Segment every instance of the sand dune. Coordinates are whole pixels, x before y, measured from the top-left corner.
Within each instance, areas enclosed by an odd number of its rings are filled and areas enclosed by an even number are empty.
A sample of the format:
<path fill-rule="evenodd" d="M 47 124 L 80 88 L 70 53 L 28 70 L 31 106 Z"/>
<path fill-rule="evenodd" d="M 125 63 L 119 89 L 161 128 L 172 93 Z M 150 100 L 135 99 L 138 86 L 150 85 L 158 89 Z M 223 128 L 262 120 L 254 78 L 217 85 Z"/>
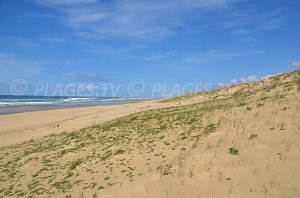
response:
<path fill-rule="evenodd" d="M 35 138 L 39 138 L 20 144 L 0 147 L 0 197 L 165 197 L 300 197 L 300 116 L 299 112 L 300 70 L 291 73 L 280 75 L 258 83 L 241 85 L 205 93 L 175 98 L 163 101 L 150 101 L 134 104 L 110 107 L 99 107 L 48 111 L 1 116 L 1 143 L 7 145 Z"/>

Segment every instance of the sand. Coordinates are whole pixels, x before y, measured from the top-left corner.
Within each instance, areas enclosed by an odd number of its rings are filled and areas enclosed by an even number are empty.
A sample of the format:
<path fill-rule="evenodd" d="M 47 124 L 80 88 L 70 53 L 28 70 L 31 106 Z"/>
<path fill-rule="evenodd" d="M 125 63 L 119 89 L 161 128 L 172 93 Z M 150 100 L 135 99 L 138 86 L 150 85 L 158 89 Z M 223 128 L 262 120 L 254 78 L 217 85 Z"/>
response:
<path fill-rule="evenodd" d="M 170 106 L 178 105 L 178 103 L 162 103 L 156 100 L 151 100 L 147 101 L 118 105 L 106 106 L 84 107 L 64 109 L 48 110 L 41 111 L 20 113 L 4 115 L 0 115 L 0 146 L 5 146 L 24 142 L 29 140 L 43 137 L 52 134 L 58 134 L 67 131 L 77 130 L 94 124 L 98 124 L 117 118 L 143 111 Z"/>
<path fill-rule="evenodd" d="M 26 196 L 39 197 L 104 197 L 108 198 L 133 197 L 186 197 L 190 198 L 207 197 L 289 197 L 296 198 L 300 197 L 300 93 L 300 71 L 281 75 L 258 83 L 241 85 L 192 96 L 187 96 L 164 101 L 151 101 L 115 106 L 80 108 L 16 114 L 2 116 L 0 120 L 1 132 L 1 144 L 9 145 L 35 138 L 29 142 L 0 148 L 0 197 L 22 197 Z"/>

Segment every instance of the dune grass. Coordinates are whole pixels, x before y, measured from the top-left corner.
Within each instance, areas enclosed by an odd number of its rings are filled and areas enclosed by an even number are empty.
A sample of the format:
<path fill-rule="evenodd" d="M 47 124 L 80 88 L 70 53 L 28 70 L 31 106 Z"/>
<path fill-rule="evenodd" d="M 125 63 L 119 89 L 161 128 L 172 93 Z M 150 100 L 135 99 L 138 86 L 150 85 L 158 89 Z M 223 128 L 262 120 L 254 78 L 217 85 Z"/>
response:
<path fill-rule="evenodd" d="M 41 139 L 33 140 L 20 144 L 0 148 L 0 197 L 50 197 L 59 192 L 67 196 L 74 190 L 81 192 L 96 189 L 100 190 L 108 188 L 126 181 L 133 181 L 142 175 L 143 168 L 135 167 L 133 161 L 137 156 L 145 158 L 143 167 L 152 171 L 158 171 L 162 176 L 172 174 L 172 163 L 195 146 L 196 141 L 218 130 L 222 125 L 222 112 L 227 112 L 234 108 L 238 108 L 245 112 L 262 107 L 265 103 L 283 99 L 290 94 L 293 94 L 299 83 L 295 82 L 289 83 L 281 83 L 276 81 L 276 86 L 263 87 L 263 92 L 256 89 L 243 89 L 219 99 L 218 98 L 195 104 L 184 106 L 177 106 L 143 112 L 117 119 L 98 125 L 94 125 L 77 131 L 67 132 L 57 135 L 51 135 Z M 234 155 L 238 154 L 238 150 L 230 147 L 229 152 Z M 250 139 L 256 138 L 257 134 L 251 134 Z M 207 94 L 219 94 L 215 91 Z M 281 90 L 280 95 L 276 90 Z"/>

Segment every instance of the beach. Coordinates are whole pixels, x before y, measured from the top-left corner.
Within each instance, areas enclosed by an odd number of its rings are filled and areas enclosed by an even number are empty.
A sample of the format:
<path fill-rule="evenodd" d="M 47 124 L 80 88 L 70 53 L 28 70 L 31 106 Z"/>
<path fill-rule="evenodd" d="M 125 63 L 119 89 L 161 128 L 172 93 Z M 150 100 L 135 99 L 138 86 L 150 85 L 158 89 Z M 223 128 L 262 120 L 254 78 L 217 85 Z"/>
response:
<path fill-rule="evenodd" d="M 117 118 L 128 115 L 147 110 L 160 108 L 175 105 L 175 103 L 162 103 L 157 100 L 147 100 L 149 101 L 144 101 L 127 104 L 101 106 L 83 107 L 60 109 L 45 110 L 41 111 L 27 112 L 3 115 L 0 115 L 0 146 L 5 146 L 23 142 L 53 134 L 58 134 L 66 131 L 78 130 L 82 128 L 90 126 L 94 124 L 98 124 Z"/>
<path fill-rule="evenodd" d="M 28 195 L 36 197 L 153 197 L 232 197 L 299 197 L 300 170 L 299 147 L 300 124 L 299 119 L 299 94 L 300 88 L 299 71 L 284 74 L 257 83 L 234 86 L 208 92 L 162 100 L 150 100 L 127 104 L 48 110 L 4 115 L 0 115 L 0 179 L 1 185 L 0 194 L 4 197 L 16 197 Z"/>
<path fill-rule="evenodd" d="M 44 111 L 27 112 L 4 115 L 0 115 L 0 144 L 1 146 L 19 143 L 52 134 L 57 134 L 66 131 L 78 130 L 78 129 L 92 125 L 95 123 L 101 123 L 112 119 L 131 114 L 144 109 L 148 109 L 158 107 L 155 102 L 150 101 L 146 102 L 143 102 L 131 104 L 104 106 L 84 107 L 61 109 L 44 110 Z"/>

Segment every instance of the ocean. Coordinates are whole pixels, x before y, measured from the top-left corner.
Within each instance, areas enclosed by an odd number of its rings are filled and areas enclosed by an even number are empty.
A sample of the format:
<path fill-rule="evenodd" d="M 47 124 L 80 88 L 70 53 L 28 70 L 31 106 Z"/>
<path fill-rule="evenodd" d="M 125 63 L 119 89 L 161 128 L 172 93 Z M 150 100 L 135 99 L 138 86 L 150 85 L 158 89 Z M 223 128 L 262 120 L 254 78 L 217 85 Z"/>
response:
<path fill-rule="evenodd" d="M 20 96 L 4 95 L 0 95 L 0 115 L 7 114 L 26 112 L 43 110 L 52 109 L 71 108 L 76 107 L 99 106 L 112 105 L 125 104 L 139 101 L 144 100 L 148 100 L 144 98 L 108 97 L 78 97 L 56 96 Z"/>

